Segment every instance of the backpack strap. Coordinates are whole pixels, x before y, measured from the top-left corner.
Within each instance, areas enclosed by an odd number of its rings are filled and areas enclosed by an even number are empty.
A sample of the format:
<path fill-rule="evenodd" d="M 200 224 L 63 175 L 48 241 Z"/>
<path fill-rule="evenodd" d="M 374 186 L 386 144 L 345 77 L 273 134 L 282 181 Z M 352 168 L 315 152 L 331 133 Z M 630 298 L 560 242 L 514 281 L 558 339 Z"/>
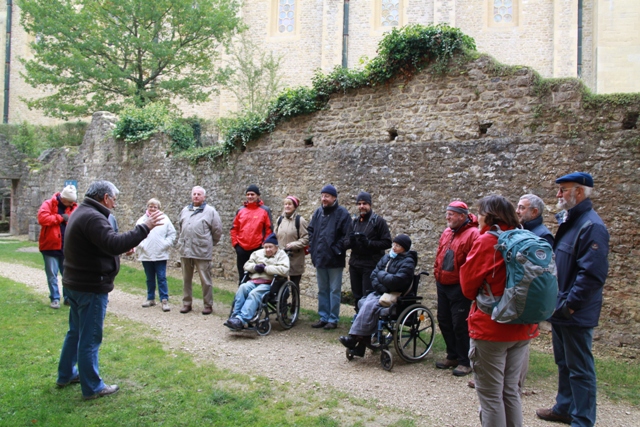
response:
<path fill-rule="evenodd" d="M 297 232 L 297 238 L 299 241 L 300 237 L 300 215 L 296 215 L 295 220 L 295 225 Z"/>

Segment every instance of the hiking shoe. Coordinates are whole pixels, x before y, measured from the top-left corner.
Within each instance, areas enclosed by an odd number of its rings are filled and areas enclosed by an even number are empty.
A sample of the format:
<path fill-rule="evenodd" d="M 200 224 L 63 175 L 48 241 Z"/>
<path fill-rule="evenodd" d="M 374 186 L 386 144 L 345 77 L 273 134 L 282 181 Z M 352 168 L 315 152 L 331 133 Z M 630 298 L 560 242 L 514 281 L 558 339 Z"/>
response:
<path fill-rule="evenodd" d="M 162 307 L 163 312 L 166 312 L 170 311 L 170 307 L 167 299 L 164 299 L 161 301 Z"/>
<path fill-rule="evenodd" d="M 83 400 L 91 400 L 117 393 L 119 390 L 119 386 L 117 385 L 105 385 L 105 387 L 100 391 L 90 396 L 83 396 Z"/>
<path fill-rule="evenodd" d="M 189 312 L 192 311 L 192 306 L 190 305 L 182 305 L 184 306 L 180 309 L 180 313 L 182 313 L 184 314 Z"/>
<path fill-rule="evenodd" d="M 536 410 L 536 415 L 541 419 L 547 421 L 558 422 L 571 425 L 572 421 L 572 417 L 569 415 L 561 415 L 554 412 L 552 408 L 548 409 L 543 408 Z"/>
<path fill-rule="evenodd" d="M 356 347 L 357 343 L 356 339 L 353 336 L 349 335 L 347 336 L 341 336 L 340 335 L 339 340 L 345 347 L 349 349 L 353 349 Z"/>
<path fill-rule="evenodd" d="M 322 321 L 323 320 L 319 320 L 317 321 L 310 326 L 313 328 L 322 328 L 326 326 L 328 322 Z"/>
<path fill-rule="evenodd" d="M 436 368 L 441 369 L 447 369 L 454 368 L 458 366 L 458 361 L 456 360 L 452 360 L 446 359 L 443 361 L 436 362 Z"/>
<path fill-rule="evenodd" d="M 323 327 L 323 329 L 328 330 L 336 329 L 337 327 L 337 323 L 331 322 L 327 322 Z"/>
<path fill-rule="evenodd" d="M 50 304 L 50 308 L 55 309 L 59 309 L 60 307 L 60 305 L 59 300 L 52 300 Z"/>
<path fill-rule="evenodd" d="M 242 321 L 239 319 L 235 317 L 231 318 L 229 318 L 224 324 L 224 325 L 233 330 L 242 330 L 244 326 Z"/>
<path fill-rule="evenodd" d="M 63 388 L 71 384 L 75 384 L 80 383 L 80 380 L 79 375 L 73 378 L 67 383 L 56 382 L 56 384 L 58 387 L 59 388 Z"/>
<path fill-rule="evenodd" d="M 205 306 L 202 312 L 202 315 L 210 315 L 212 312 L 212 307 L 210 306 Z"/>
<path fill-rule="evenodd" d="M 156 304 L 155 300 L 148 300 L 142 304 L 142 307 L 146 307 L 144 308 L 155 306 Z"/>
<path fill-rule="evenodd" d="M 452 373 L 455 377 L 456 376 L 460 377 L 468 375 L 472 373 L 472 368 L 469 366 L 458 365 L 453 371 Z"/>
<path fill-rule="evenodd" d="M 70 306 L 70 301 L 68 299 L 64 299 L 63 305 L 64 304 L 66 306 Z"/>

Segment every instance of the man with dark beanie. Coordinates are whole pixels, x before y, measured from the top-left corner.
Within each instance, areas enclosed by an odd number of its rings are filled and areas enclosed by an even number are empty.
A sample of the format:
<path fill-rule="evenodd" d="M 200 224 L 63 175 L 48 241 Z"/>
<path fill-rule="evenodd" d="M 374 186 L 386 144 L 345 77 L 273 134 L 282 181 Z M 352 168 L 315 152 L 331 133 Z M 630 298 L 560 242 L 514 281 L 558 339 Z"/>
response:
<path fill-rule="evenodd" d="M 348 236 L 350 229 L 350 215 L 346 208 L 338 204 L 338 194 L 336 189 L 333 185 L 329 184 L 323 187 L 321 191 L 321 207 L 317 208 L 313 214 L 307 229 L 310 241 L 310 251 L 312 262 L 316 270 L 318 293 L 318 311 L 321 318 L 311 326 L 315 328 L 336 329 L 339 318 L 341 297 L 342 275 L 346 262 L 346 250 L 344 246 L 344 241 Z"/>
<path fill-rule="evenodd" d="M 351 249 L 349 264 L 349 272 L 352 292 L 354 299 L 354 308 L 358 313 L 358 303 L 361 298 L 373 291 L 371 279 L 371 274 L 379 261 L 392 244 L 389 228 L 385 219 L 373 212 L 371 195 L 363 191 L 357 195 L 356 202 L 359 213 L 352 221 L 351 230 L 349 237 L 345 244 L 345 248 Z"/>
<path fill-rule="evenodd" d="M 468 355 L 470 343 L 467 320 L 472 302 L 464 296 L 461 289 L 459 272 L 474 242 L 479 235 L 477 218 L 469 213 L 467 205 L 459 200 L 450 203 L 446 210 L 446 217 L 447 227 L 441 236 L 434 266 L 434 275 L 436 280 L 438 304 L 437 311 L 438 323 L 445 342 L 447 355 L 445 360 L 436 363 L 436 367 L 440 369 L 446 369 L 455 368 L 452 375 L 459 376 L 465 376 L 472 372 Z"/>
<path fill-rule="evenodd" d="M 244 274 L 244 266 L 253 252 L 261 248 L 266 237 L 272 233 L 272 222 L 271 211 L 260 198 L 260 191 L 258 185 L 250 184 L 246 191 L 246 201 L 243 206 L 237 212 L 231 230 L 231 242 L 237 254 L 237 264 L 238 278 L 239 284 L 242 279 Z"/>

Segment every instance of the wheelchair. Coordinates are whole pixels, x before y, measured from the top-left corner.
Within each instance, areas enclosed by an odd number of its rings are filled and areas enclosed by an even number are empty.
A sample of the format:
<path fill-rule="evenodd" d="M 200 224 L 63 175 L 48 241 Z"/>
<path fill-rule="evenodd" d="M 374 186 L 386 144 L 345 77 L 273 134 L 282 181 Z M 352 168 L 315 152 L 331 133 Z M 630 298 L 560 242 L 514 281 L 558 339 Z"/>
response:
<path fill-rule="evenodd" d="M 433 315 L 429 309 L 420 303 L 422 297 L 416 295 L 421 275 L 429 275 L 424 271 L 418 274 L 414 275 L 412 285 L 405 294 L 399 297 L 397 302 L 388 307 L 382 309 L 379 316 L 377 333 L 372 334 L 371 341 L 366 346 L 374 351 L 381 350 L 380 359 L 383 369 L 390 371 L 394 365 L 394 358 L 389 348 L 392 343 L 398 356 L 407 363 L 415 363 L 423 360 L 432 348 L 435 336 L 435 321 Z M 346 358 L 350 361 L 356 356 L 354 349 L 346 349 Z"/>
<path fill-rule="evenodd" d="M 270 290 L 263 295 L 261 302 L 254 316 L 248 323 L 248 327 L 241 330 L 254 330 L 258 334 L 262 336 L 268 335 L 272 328 L 270 320 L 270 316 L 275 314 L 278 322 L 282 328 L 286 330 L 292 328 L 298 319 L 300 306 L 300 294 L 298 286 L 292 281 L 288 280 L 288 277 L 282 277 L 275 275 L 270 285 Z M 247 282 L 251 275 L 245 271 L 241 284 Z M 230 310 L 229 316 L 231 316 L 235 302 L 235 297 Z"/>

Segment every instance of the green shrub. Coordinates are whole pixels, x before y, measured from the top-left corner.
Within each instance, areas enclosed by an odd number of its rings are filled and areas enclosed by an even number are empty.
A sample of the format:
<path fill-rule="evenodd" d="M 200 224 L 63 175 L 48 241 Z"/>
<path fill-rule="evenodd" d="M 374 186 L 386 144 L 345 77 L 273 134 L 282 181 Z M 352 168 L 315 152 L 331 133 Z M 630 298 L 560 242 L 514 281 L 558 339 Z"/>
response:
<path fill-rule="evenodd" d="M 141 108 L 133 106 L 126 107 L 120 114 L 119 119 L 113 132 L 115 137 L 129 143 L 137 143 L 148 139 L 158 133 L 164 133 L 172 139 L 172 149 L 178 151 L 186 150 L 197 146 L 198 142 L 194 136 L 194 128 L 197 123 L 199 128 L 199 119 L 193 118 L 185 119 L 181 117 L 179 113 L 171 110 L 167 105 L 160 103 L 151 103 Z"/>
<path fill-rule="evenodd" d="M 60 148 L 66 146 L 79 146 L 82 142 L 87 126 L 87 122 L 73 122 L 50 126 L 34 125 L 25 121 L 17 125 L 9 124 L 0 125 L 0 134 L 5 135 L 9 143 L 15 146 L 17 149 L 31 158 L 36 158 L 45 150 L 51 148 Z"/>

